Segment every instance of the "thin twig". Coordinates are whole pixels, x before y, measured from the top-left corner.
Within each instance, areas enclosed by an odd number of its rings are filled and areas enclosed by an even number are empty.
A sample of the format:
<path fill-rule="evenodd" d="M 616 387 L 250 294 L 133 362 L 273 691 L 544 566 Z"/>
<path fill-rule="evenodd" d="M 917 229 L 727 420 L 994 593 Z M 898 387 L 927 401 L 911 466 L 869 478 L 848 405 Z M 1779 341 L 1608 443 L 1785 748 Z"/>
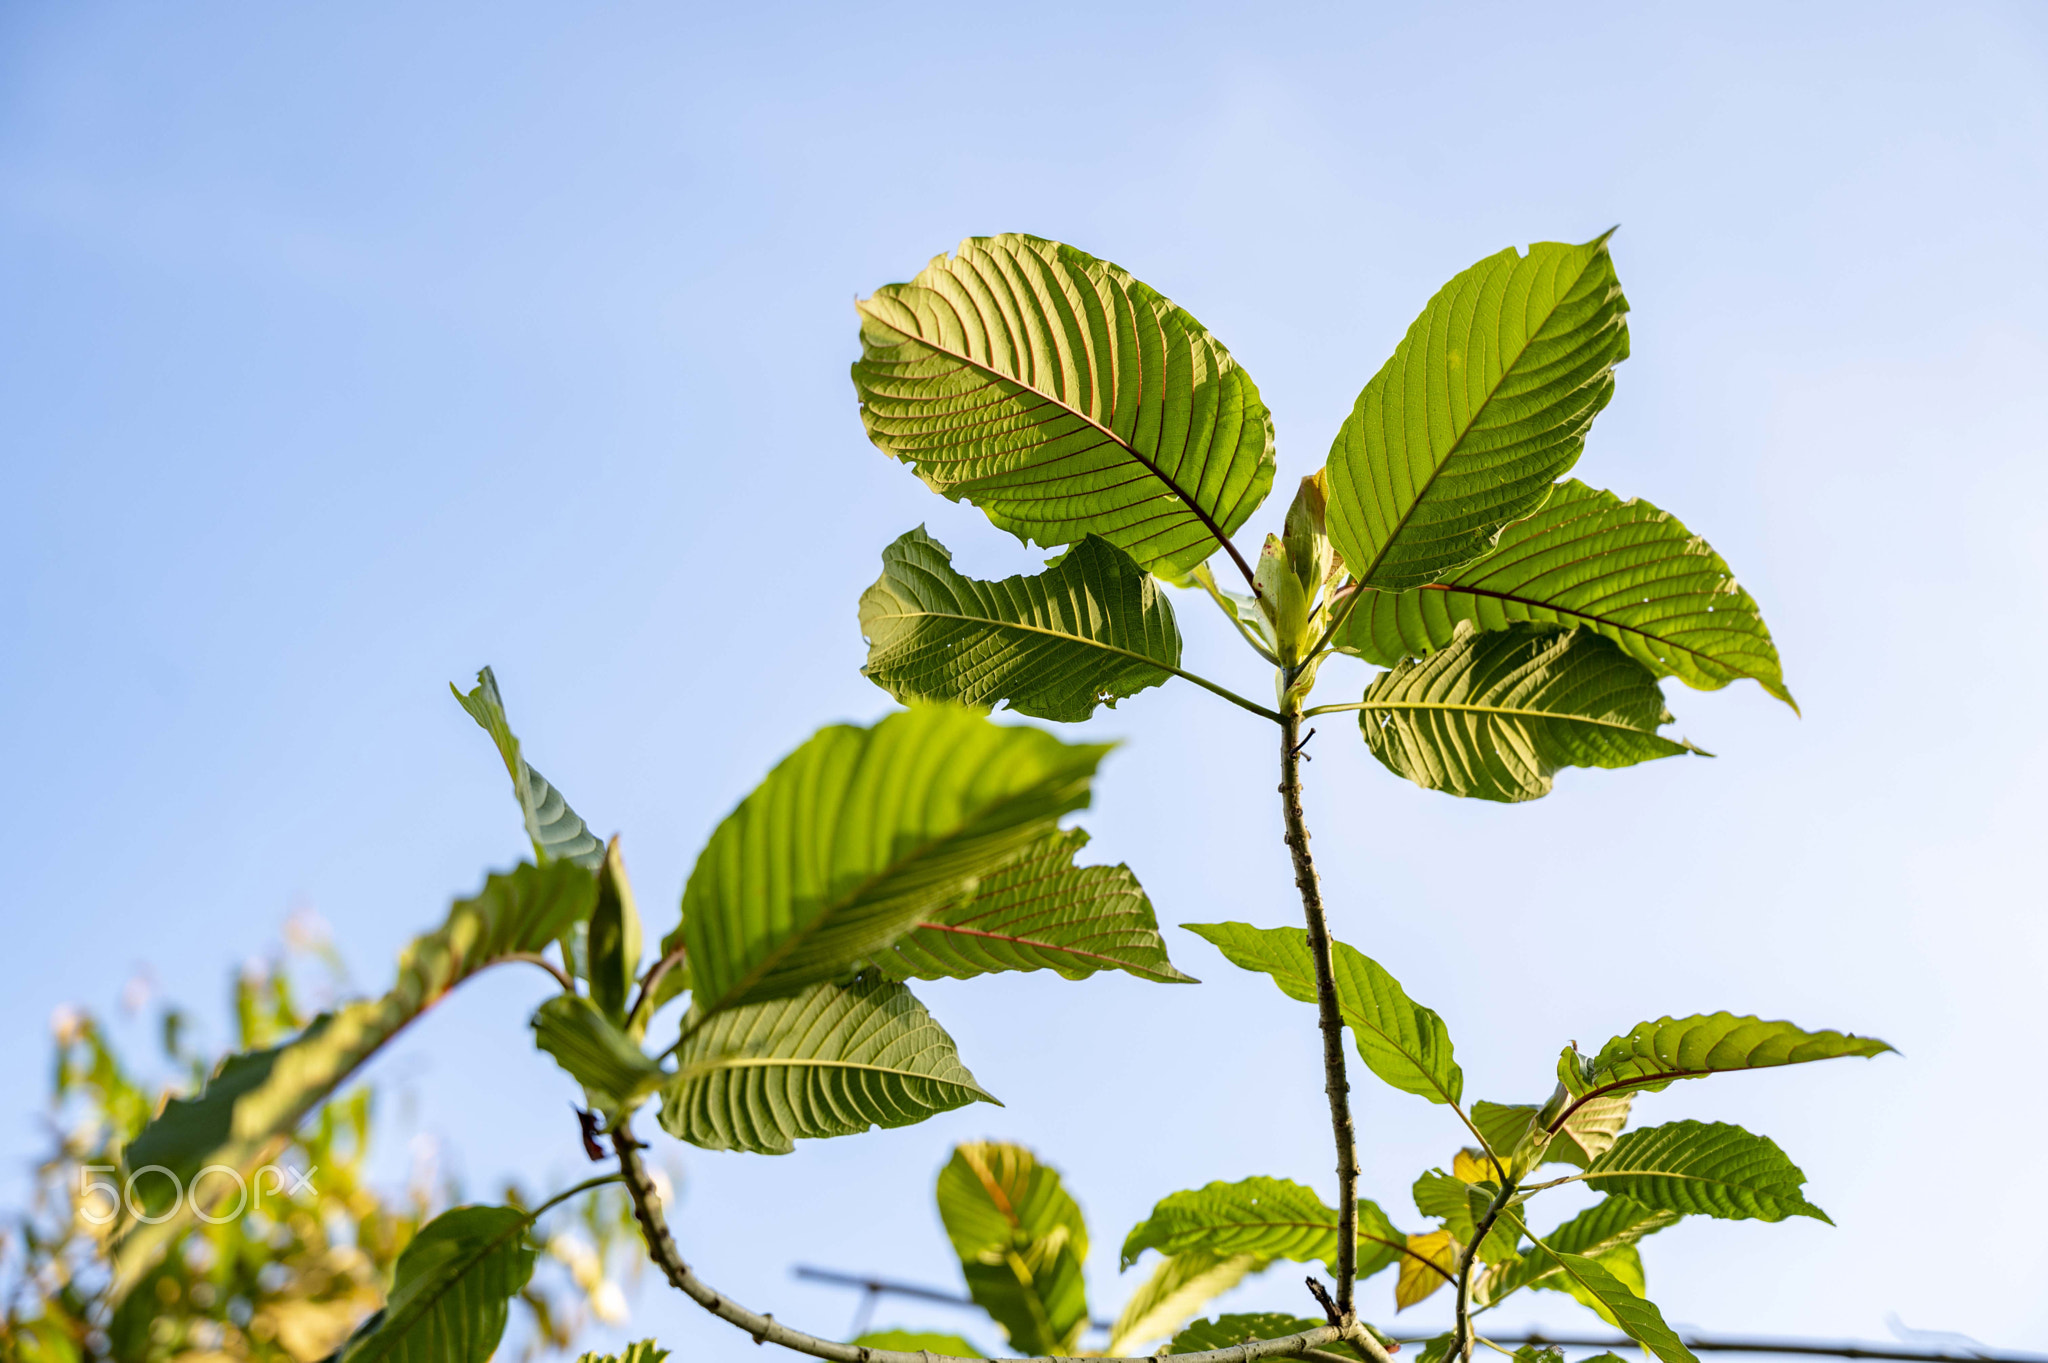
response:
<path fill-rule="evenodd" d="M 672 1285 L 712 1314 L 741 1329 L 758 1342 L 772 1343 L 836 1363 L 976 1363 L 962 1358 L 928 1351 L 896 1351 L 828 1340 L 793 1329 L 734 1302 L 701 1281 L 683 1261 L 667 1225 L 651 1180 L 639 1156 L 640 1145 L 623 1120 L 612 1136 L 620 1167 L 650 1257 Z M 1252 1363 L 1261 1358 L 1298 1357 L 1306 1350 L 1346 1341 L 1364 1349 L 1375 1363 L 1391 1363 L 1391 1359 L 1363 1327 L 1355 1324 L 1346 1327 L 1324 1326 L 1276 1339 L 1251 1341 L 1228 1348 L 1185 1354 L 1095 1360 L 1099 1363 L 1154 1363 L 1159 1356 L 1181 1363 Z M 1055 1357 L 1031 1363 L 1069 1363 L 1065 1357 Z"/>
<path fill-rule="evenodd" d="M 1339 1217 L 1336 1274 L 1336 1302 L 1345 1321 L 1353 1320 L 1357 1241 L 1357 1163 L 1353 1122 L 1349 1107 L 1342 1018 L 1334 978 L 1331 942 L 1301 805 L 1299 734 L 1301 716 L 1298 699 L 1287 698 L 1281 720 L 1281 797 L 1285 834 L 1304 911 L 1310 950 L 1315 964 L 1319 1017 L 1323 1040 L 1325 1083 L 1335 1147 Z"/>
<path fill-rule="evenodd" d="M 503 960 L 524 962 L 540 967 L 554 977 L 565 992 L 575 993 L 574 983 L 567 974 L 541 954 L 530 952 L 515 952 L 504 955 Z"/>
<path fill-rule="evenodd" d="M 1253 632 L 1238 614 L 1235 605 L 1216 585 L 1212 574 L 1205 563 L 1197 567 L 1192 574 L 1193 578 L 1207 593 L 1245 641 L 1257 654 L 1276 667 L 1280 666 L 1279 659 Z"/>

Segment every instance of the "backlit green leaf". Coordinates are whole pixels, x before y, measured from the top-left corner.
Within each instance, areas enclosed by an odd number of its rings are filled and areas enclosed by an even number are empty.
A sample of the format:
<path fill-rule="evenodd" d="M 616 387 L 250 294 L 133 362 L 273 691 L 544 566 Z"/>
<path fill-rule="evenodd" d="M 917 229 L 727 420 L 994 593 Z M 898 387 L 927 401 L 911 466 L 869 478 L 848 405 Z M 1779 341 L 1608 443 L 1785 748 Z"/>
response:
<path fill-rule="evenodd" d="M 994 971 L 1051 969 L 1071 980 L 1107 969 L 1120 969 L 1141 978 L 1163 982 L 1195 982 L 1170 964 L 1150 901 L 1127 866 L 1076 866 L 1073 859 L 1089 839 L 1084 830 L 1072 829 L 1050 832 L 1019 858 L 981 880 L 970 896 L 932 911 L 874 960 L 880 969 L 894 978 L 966 978 Z"/>
<path fill-rule="evenodd" d="M 1611 1322 L 1664 1363 L 1697 1363 L 1694 1355 L 1664 1321 L 1656 1306 L 1634 1292 L 1606 1267 L 1588 1257 L 1556 1251 L 1550 1255 L 1558 1267 L 1560 1279 L 1601 1306 Z"/>
<path fill-rule="evenodd" d="M 1170 603 L 1153 578 L 1109 542 L 1091 534 L 1039 575 L 982 582 L 954 571 L 948 551 L 920 528 L 904 535 L 883 551 L 884 574 L 860 599 L 860 624 L 870 652 L 863 673 L 900 700 L 950 700 L 991 707 L 1003 701 L 1019 713 L 1056 721 L 1085 721 L 1098 707 L 1166 682 L 1180 662 L 1181 642 Z"/>
<path fill-rule="evenodd" d="M 391 1295 L 373 1325 L 354 1336 L 339 1355 L 342 1363 L 487 1363 L 507 1327 L 509 1301 L 529 1282 L 536 1252 L 525 1238 L 532 1217 L 519 1209 L 497 1206 L 464 1206 L 446 1211 L 420 1229 L 397 1260 Z"/>
<path fill-rule="evenodd" d="M 1554 772 L 1566 766 L 1615 768 L 1698 750 L 1655 732 L 1672 719 L 1651 673 L 1608 640 L 1588 630 L 1519 624 L 1497 631 L 1477 632 L 1462 624 L 1455 642 L 1425 660 L 1403 663 L 1368 685 L 1358 721 L 1370 751 L 1386 768 L 1428 789 L 1504 802 L 1532 800 L 1550 792 Z"/>
<path fill-rule="evenodd" d="M 642 931 L 633 893 L 625 872 L 616 837 L 608 846 L 599 872 L 599 894 L 589 922 L 587 937 L 588 972 L 592 1001 L 614 1023 L 624 1028 L 638 976 L 642 949 Z"/>
<path fill-rule="evenodd" d="M 902 1127 L 976 1100 L 994 1102 L 959 1061 L 953 1042 L 903 985 L 865 974 L 846 984 L 817 984 L 794 996 L 730 1008 L 693 1029 L 688 1018 L 675 1073 L 664 1085 L 660 1124 L 672 1135 L 702 1147 L 779 1154 L 791 1152 L 795 1140 L 857 1134 L 873 1126 Z"/>
<path fill-rule="evenodd" d="M 1537 242 L 1525 256 L 1509 248 L 1454 276 L 1430 301 L 1385 365 L 1366 385 L 1333 444 L 1328 464 L 1328 531 L 1352 576 L 1368 586 L 1392 591 L 1423 585 L 1487 552 L 1500 528 L 1542 505 L 1554 481 L 1577 461 L 1590 423 L 1613 394 L 1612 367 L 1628 356 L 1627 308 L 1603 237 L 1581 246 Z"/>
<path fill-rule="evenodd" d="M 477 674 L 478 685 L 465 695 L 451 683 L 449 688 L 463 708 L 492 739 L 509 774 L 537 860 L 564 859 L 595 872 L 604 859 L 605 844 L 594 835 L 557 790 L 525 761 L 518 738 L 513 735 L 492 669 L 485 667 Z"/>
<path fill-rule="evenodd" d="M 1026 1355 L 1072 1354 L 1088 1319 L 1083 1270 L 1088 1248 L 1087 1227 L 1078 1207 L 1063 1187 L 1058 1173 L 1021 1146 L 979 1141 L 958 1146 L 938 1178 L 937 1199 L 942 1220 L 961 1264 L 971 1296 L 1003 1329 L 1012 1348 Z"/>
<path fill-rule="evenodd" d="M 666 1076 L 659 1066 L 587 999 L 572 994 L 558 994 L 544 1002 L 531 1019 L 538 1047 L 549 1055 L 585 1089 L 593 1106 L 609 1113 L 630 1109 L 659 1086 Z"/>
<path fill-rule="evenodd" d="M 299 1037 L 279 1047 L 230 1056 L 198 1096 L 172 1100 L 124 1150 L 124 1163 L 130 1171 L 153 1165 L 168 1168 L 186 1185 L 201 1168 L 218 1163 L 249 1177 L 281 1149 L 301 1121 L 395 1034 L 468 977 L 517 953 L 535 953 L 588 917 L 596 898 L 595 877 L 574 862 L 559 861 L 490 876 L 478 896 L 455 902 L 442 929 L 417 938 L 401 953 L 394 987 L 380 999 L 351 1001 L 316 1019 Z M 129 1227 L 114 1249 L 117 1295 L 125 1294 L 166 1243 L 179 1234 L 193 1211 L 187 1198 L 167 1220 Z M 170 1182 L 154 1175 L 136 1181 L 136 1199 L 148 1217 L 170 1211 Z M 225 1194 L 226 1179 L 209 1180 Z"/>
<path fill-rule="evenodd" d="M 1060 816 L 1088 803 L 1090 778 L 1108 746 L 1065 743 L 1038 729 L 997 725 L 966 707 L 933 704 L 891 715 L 869 729 L 844 724 L 826 727 L 777 765 L 710 837 L 683 893 L 683 923 L 663 944 L 664 952 L 686 941 L 695 1012 L 700 1018 L 739 1004 L 789 995 L 812 984 L 843 977 L 1052 833 Z"/>
<path fill-rule="evenodd" d="M 1270 489 L 1274 465 L 1272 423 L 1254 385 L 1219 342 L 1184 311 L 1118 267 L 1067 246 L 1017 233 L 964 241 L 954 255 L 938 257 L 910 283 L 885 286 L 859 305 L 863 356 L 852 369 L 869 438 L 945 496 L 979 506 L 997 526 L 1045 547 L 1066 545 L 1097 533 L 1145 567 L 1175 574 L 1203 561 L 1240 527 Z"/>
<path fill-rule="evenodd" d="M 1300 1262 L 1323 1262 L 1334 1271 L 1338 1243 L 1338 1215 L 1312 1191 L 1290 1180 L 1255 1177 L 1232 1183 L 1214 1182 L 1200 1189 L 1177 1192 L 1160 1201 L 1146 1221 L 1133 1228 L 1122 1247 L 1121 1266 L 1127 1269 L 1148 1248 L 1173 1256 L 1205 1251 L 1220 1256 L 1247 1254 L 1266 1260 L 1285 1259 Z M 1399 1259 L 1406 1239 L 1376 1203 L 1361 1199 L 1358 1205 L 1359 1242 L 1357 1276 L 1361 1281 Z"/>
<path fill-rule="evenodd" d="M 1648 1207 L 1624 1197 L 1609 1196 L 1541 1237 L 1552 1250 L 1603 1260 L 1613 1252 L 1631 1246 L 1645 1236 L 1678 1223 L 1682 1214 L 1673 1211 Z M 1474 1280 L 1474 1302 L 1482 1306 L 1496 1302 L 1522 1288 L 1537 1285 L 1561 1272 L 1555 1260 L 1539 1250 L 1518 1259 L 1493 1266 Z"/>
<path fill-rule="evenodd" d="M 1451 645 L 1460 621 L 1493 631 L 1519 621 L 1587 627 L 1610 639 L 1657 676 L 1674 676 L 1699 689 L 1715 689 L 1746 676 L 1789 704 L 1777 652 L 1754 599 L 1740 587 L 1723 559 L 1671 515 L 1637 498 L 1629 501 L 1566 479 L 1539 510 L 1502 530 L 1494 550 L 1424 586 L 1397 592 L 1368 590 L 1346 619 L 1337 646 L 1387 668 Z"/>
<path fill-rule="evenodd" d="M 1104 1352 L 1107 1356 L 1127 1356 L 1176 1332 L 1211 1299 L 1236 1286 L 1244 1277 L 1265 1267 L 1268 1261 L 1246 1254 L 1225 1256 L 1200 1251 L 1160 1258 L 1151 1274 L 1126 1303 L 1112 1327 Z"/>
<path fill-rule="evenodd" d="M 1412 1195 L 1416 1206 L 1423 1216 L 1440 1219 L 1462 1246 L 1471 1243 L 1497 1189 L 1495 1183 L 1469 1184 L 1435 1169 L 1422 1174 L 1413 1186 Z M 1497 1217 L 1481 1247 L 1480 1256 L 1484 1263 L 1496 1263 L 1514 1256 L 1519 1235 L 1518 1225 L 1511 1217 Z"/>
<path fill-rule="evenodd" d="M 1628 1034 L 1610 1039 L 1591 1059 L 1568 1047 L 1559 1058 L 1558 1078 L 1575 1097 L 1628 1090 L 1655 1091 L 1678 1079 L 1851 1056 L 1872 1057 L 1895 1049 L 1881 1040 L 1826 1030 L 1809 1032 L 1787 1022 L 1721 1013 L 1641 1023 Z"/>
<path fill-rule="evenodd" d="M 1396 980 L 1375 962 L 1344 943 L 1332 943 L 1332 967 L 1342 1015 L 1366 1064 L 1377 1076 L 1397 1089 L 1440 1103 L 1456 1104 L 1462 1096 L 1462 1072 L 1456 1063 L 1448 1032 L 1437 1013 L 1410 1000 Z M 1304 928 L 1258 929 L 1242 923 L 1182 925 L 1217 946 L 1233 963 L 1245 969 L 1269 974 L 1288 997 L 1313 1004 L 1316 1000 L 1315 967 Z"/>
<path fill-rule="evenodd" d="M 1600 1191 L 1622 1195 L 1645 1206 L 1727 1219 L 1780 1220 L 1795 1214 L 1828 1221 L 1826 1215 L 1801 1197 L 1804 1175 L 1774 1142 L 1730 1124 L 1680 1121 L 1626 1133 L 1590 1166 L 1585 1180 Z"/>
<path fill-rule="evenodd" d="M 663 1363 L 670 1355 L 670 1351 L 657 1346 L 654 1340 L 648 1339 L 629 1344 L 617 1355 L 597 1355 L 593 1353 L 586 1353 L 580 1356 L 576 1363 Z"/>

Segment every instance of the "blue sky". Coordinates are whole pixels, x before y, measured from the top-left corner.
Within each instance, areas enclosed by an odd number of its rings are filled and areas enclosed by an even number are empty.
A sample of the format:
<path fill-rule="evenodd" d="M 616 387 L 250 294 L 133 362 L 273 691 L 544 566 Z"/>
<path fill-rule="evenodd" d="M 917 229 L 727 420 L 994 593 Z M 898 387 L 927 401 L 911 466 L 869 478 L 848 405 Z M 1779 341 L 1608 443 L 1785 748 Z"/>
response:
<path fill-rule="evenodd" d="M 306 905 L 331 923 L 360 988 L 381 988 L 395 950 L 522 847 L 501 768 L 444 687 L 493 663 L 534 761 L 623 846 L 657 933 L 711 824 L 815 726 L 888 708 L 862 677 L 854 604 L 888 539 L 923 522 L 978 576 L 1029 569 L 1037 558 L 867 445 L 849 382 L 855 299 L 974 233 L 1030 230 L 1114 259 L 1184 304 L 1234 350 L 1277 415 L 1282 486 L 1317 467 L 1353 397 L 1442 279 L 1509 243 L 1585 239 L 1612 225 L 1635 345 L 1576 475 L 1675 511 L 1727 557 L 1766 610 L 1804 719 L 1745 684 L 1712 694 L 1665 684 L 1682 733 L 1720 756 L 1562 776 L 1551 799 L 1506 809 L 1415 791 L 1371 764 L 1341 720 L 1318 737 L 1309 806 L 1337 928 L 1446 1016 L 1475 1095 L 1534 1099 L 1563 1040 L 1592 1044 L 1644 1017 L 1726 1008 L 1887 1036 L 1906 1054 L 1669 1090 L 1639 1112 L 1741 1121 L 1781 1142 L 1839 1225 L 1693 1222 L 1646 1245 L 1650 1292 L 1671 1319 L 1713 1331 L 1885 1336 L 1887 1316 L 2013 1348 L 2048 1345 L 2047 1250 L 1983 1197 L 2048 1121 L 2041 1079 L 2043 735 L 2034 713 L 2048 584 L 2040 399 L 2048 356 L 2048 19 L 2037 5 L 1097 6 L 129 6 L 15 3 L 0 11 L 0 819 L 16 852 L 3 903 L 17 977 L 0 1001 L 0 1200 L 15 1200 L 38 1149 L 49 1015 L 67 1001 L 107 1010 L 139 966 L 221 1031 L 225 978 Z M 1019 976 L 921 990 L 1002 1107 L 757 1159 L 668 1148 L 685 1181 L 680 1238 L 713 1283 L 805 1327 L 842 1330 L 851 1300 L 787 1280 L 797 1260 L 952 1282 L 929 1186 L 952 1141 L 987 1135 L 1030 1141 L 1065 1170 L 1097 1229 L 1091 1279 L 1099 1312 L 1121 1301 L 1114 1245 L 1165 1192 L 1259 1172 L 1329 1183 L 1310 1015 L 1177 929 L 1169 945 L 1199 989 Z M 1292 918 L 1263 728 L 1176 685 L 1089 725 L 1122 740 L 1085 823 L 1101 859 L 1130 861 L 1167 922 Z M 386 1106 L 394 1170 L 423 1136 L 477 1188 L 578 1176 L 569 1087 L 525 1042 L 541 975 L 502 972 L 463 991 L 378 1064 L 408 1100 Z M 1408 1183 L 1459 1143 L 1437 1108 L 1362 1088 L 1365 1190 L 1412 1223 Z M 690 1357 L 750 1359 L 752 1345 L 647 1282 L 634 1325 Z M 1181 604 L 1193 665 L 1255 691 L 1266 684 L 1195 601 Z M 1301 1309 L 1289 1274 L 1231 1303 Z M 1563 1325 L 1582 1313 L 1547 1297 L 1504 1315 Z M 1363 681 L 1349 663 L 1326 671 L 1328 699 Z"/>

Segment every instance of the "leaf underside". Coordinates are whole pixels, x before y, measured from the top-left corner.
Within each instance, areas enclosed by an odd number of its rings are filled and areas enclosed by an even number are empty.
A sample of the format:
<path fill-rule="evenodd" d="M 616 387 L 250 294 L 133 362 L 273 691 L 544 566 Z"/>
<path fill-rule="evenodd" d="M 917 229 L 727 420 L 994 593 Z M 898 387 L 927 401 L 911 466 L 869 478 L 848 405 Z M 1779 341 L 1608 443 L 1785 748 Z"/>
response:
<path fill-rule="evenodd" d="M 1268 1261 L 1249 1254 L 1225 1255 L 1196 1251 L 1161 1258 L 1150 1276 L 1134 1292 L 1112 1326 L 1104 1352 L 1108 1356 L 1126 1356 L 1175 1333 L 1209 1301 L 1236 1286 L 1244 1277 L 1267 1266 Z"/>
<path fill-rule="evenodd" d="M 1121 1250 L 1121 1267 L 1128 1268 L 1148 1248 L 1172 1256 L 1201 1252 L 1222 1256 L 1248 1254 L 1263 1260 L 1285 1259 L 1297 1262 L 1321 1262 L 1334 1269 L 1338 1246 L 1338 1215 L 1312 1191 L 1290 1180 L 1258 1176 L 1235 1182 L 1214 1182 L 1200 1189 L 1177 1192 L 1160 1201 L 1146 1220 L 1131 1230 Z M 1357 1275 L 1362 1281 L 1399 1258 L 1405 1237 L 1375 1203 L 1361 1199 L 1358 1205 L 1359 1245 Z"/>
<path fill-rule="evenodd" d="M 953 1042 L 903 985 L 865 974 L 846 984 L 819 984 L 791 997 L 747 1004 L 722 1012 L 688 1034 L 677 1053 L 677 1072 L 664 1084 L 660 1123 L 671 1135 L 702 1147 L 770 1154 L 790 1153 L 796 1139 L 855 1135 L 870 1128 L 908 1125 L 977 1100 L 994 1102 L 959 1060 Z"/>
<path fill-rule="evenodd" d="M 342 1349 L 340 1363 L 485 1363 L 494 1353 L 507 1325 L 510 1299 L 526 1286 L 534 1269 L 535 1251 L 524 1238 L 531 1216 L 515 1208 L 499 1206 L 464 1206 L 442 1213 L 422 1228 L 407 1245 L 396 1266 L 391 1294 L 383 1310 Z"/>
<path fill-rule="evenodd" d="M 934 912 L 1046 838 L 1062 815 L 1088 803 L 1090 778 L 1108 746 L 1066 744 L 1037 729 L 997 725 L 965 706 L 931 704 L 891 715 L 869 729 L 840 724 L 822 729 L 777 766 L 713 833 L 684 890 L 682 922 L 662 945 L 665 953 L 686 942 L 695 1013 L 701 1018 L 746 1002 L 782 997 L 821 981 L 842 979 Z"/>
<path fill-rule="evenodd" d="M 1828 1030 L 1806 1031 L 1788 1022 L 1722 1013 L 1644 1022 L 1625 1035 L 1612 1038 L 1588 1061 L 1569 1048 L 1560 1056 L 1559 1078 L 1574 1096 L 1630 1090 L 1655 1091 L 1677 1080 L 1710 1074 L 1809 1062 L 1847 1056 L 1872 1057 L 1895 1049 L 1881 1040 Z"/>
<path fill-rule="evenodd" d="M 874 959 L 878 968 L 893 978 L 967 978 L 991 972 L 1050 969 L 1071 980 L 1108 969 L 1120 969 L 1137 977 L 1160 982 L 1195 982 L 1171 965 L 1150 901 L 1127 866 L 1076 866 L 1073 860 L 1089 838 L 1083 830 L 1055 830 L 1014 861 L 981 881 L 970 897 L 937 909 Z"/>
<path fill-rule="evenodd" d="M 596 872 L 605 858 L 605 844 L 595 836 L 558 791 L 525 761 L 519 741 L 512 731 L 492 669 L 485 667 L 478 673 L 477 686 L 465 694 L 450 684 L 450 689 L 464 709 L 492 739 L 512 780 L 530 841 L 540 860 L 563 859 Z"/>
<path fill-rule="evenodd" d="M 1555 1253 L 1550 1255 L 1559 1268 L 1559 1276 L 1599 1303 L 1615 1325 L 1664 1363 L 1698 1363 L 1695 1357 L 1666 1323 L 1656 1307 L 1620 1281 L 1609 1269 L 1593 1259 L 1569 1253 Z"/>
<path fill-rule="evenodd" d="M 1611 641 L 1585 628 L 1562 631 L 1547 625 L 1517 624 L 1484 633 L 1463 625 L 1452 645 L 1423 660 L 1401 664 L 1369 684 L 1358 719 L 1368 748 L 1386 768 L 1428 789 L 1502 802 L 1521 802 L 1548 794 L 1555 771 L 1567 766 L 1616 768 L 1693 751 L 1691 745 L 1659 736 L 1657 728 L 1672 721 L 1653 675 Z"/>
<path fill-rule="evenodd" d="M 1724 1219 L 1756 1219 L 1774 1222 L 1796 1214 L 1827 1221 L 1826 1215 L 1803 1198 L 1804 1174 L 1774 1142 L 1733 1125 L 1686 1120 L 1627 1132 L 1589 1167 L 1586 1181 L 1598 1191 L 1624 1196 L 1637 1203 L 1682 1214 L 1701 1214 Z"/>
<path fill-rule="evenodd" d="M 1254 384 L 1218 341 L 1187 313 L 1116 266 L 1061 244 L 1019 234 L 965 240 L 954 255 L 938 257 L 910 283 L 885 286 L 859 305 L 863 353 L 852 372 L 868 437 L 943 495 L 979 506 L 997 526 L 1045 547 L 1062 546 L 1097 533 L 1145 567 L 1176 574 L 1204 561 L 1245 521 L 1270 489 L 1274 466 L 1272 422 Z"/>
<path fill-rule="evenodd" d="M 900 701 L 947 700 L 989 707 L 1005 702 L 1018 713 L 1067 723 L 1086 720 L 1096 709 L 1168 680 L 1181 658 L 1181 641 L 1169 601 L 1153 578 L 1109 542 L 1091 534 L 1041 574 L 986 581 L 966 577 L 952 568 L 948 551 L 920 528 L 904 535 L 883 551 L 884 574 L 860 598 L 860 625 L 870 649 L 863 673 Z"/>
<path fill-rule="evenodd" d="M 562 992 L 542 1003 L 531 1020 L 538 1048 L 549 1055 L 584 1088 L 593 1106 L 608 1112 L 625 1110 L 659 1086 L 665 1077 L 664 1072 L 589 999 Z"/>
<path fill-rule="evenodd" d="M 1491 631 L 1519 621 L 1588 627 L 1609 639 L 1657 676 L 1673 676 L 1698 689 L 1717 689 L 1740 677 L 1752 677 L 1771 694 L 1791 705 L 1775 646 L 1753 598 L 1737 582 L 1724 559 L 1666 511 L 1567 478 L 1539 510 L 1502 530 L 1493 551 L 1430 584 L 1400 592 L 1368 590 L 1343 624 L 1337 646 L 1388 668 L 1450 646 L 1461 621 Z"/>
<path fill-rule="evenodd" d="M 1628 356 L 1627 308 L 1603 237 L 1583 245 L 1535 243 L 1525 257 L 1511 248 L 1481 261 L 1452 279 L 1433 297 L 1384 366 L 1366 385 L 1333 444 L 1328 463 L 1328 533 L 1354 579 L 1390 592 L 1420 586 L 1487 552 L 1500 528 L 1540 506 L 1556 480 L 1579 458 L 1588 427 L 1613 393 L 1612 367 Z"/>
<path fill-rule="evenodd" d="M 1647 1235 L 1675 1224 L 1683 1217 L 1678 1212 L 1647 1207 L 1626 1197 L 1610 1195 L 1542 1237 L 1543 1243 L 1560 1252 L 1576 1254 L 1597 1259 L 1635 1243 Z M 1522 1288 L 1537 1285 L 1561 1272 L 1557 1262 L 1538 1250 L 1515 1260 L 1495 1265 L 1475 1280 L 1474 1301 L 1483 1306 L 1497 1301 Z"/>

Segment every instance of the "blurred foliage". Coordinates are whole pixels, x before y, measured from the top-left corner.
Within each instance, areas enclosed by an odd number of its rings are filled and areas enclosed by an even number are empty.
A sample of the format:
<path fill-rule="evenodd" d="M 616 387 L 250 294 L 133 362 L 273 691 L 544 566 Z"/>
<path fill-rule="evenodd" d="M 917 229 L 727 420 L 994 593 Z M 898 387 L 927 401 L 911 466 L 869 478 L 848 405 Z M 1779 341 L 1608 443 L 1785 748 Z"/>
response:
<path fill-rule="evenodd" d="M 115 1049 L 100 1018 L 66 1007 L 53 1018 L 54 1063 L 48 1122 L 54 1149 L 35 1169 L 30 1202 L 0 1229 L 0 1358 L 13 1363 L 219 1363 L 226 1360 L 311 1363 L 327 1358 L 362 1320 L 382 1306 L 394 1265 L 418 1227 L 463 1197 L 454 1180 L 435 1175 L 431 1158 L 415 1158 L 407 1188 L 395 1193 L 374 1186 L 369 1173 L 379 1093 L 364 1084 L 326 1103 L 303 1125 L 278 1164 L 307 1176 L 257 1179 L 244 1215 L 192 1225 L 118 1309 L 109 1299 L 108 1216 L 121 1151 L 170 1097 L 199 1088 L 218 1062 L 191 1049 L 189 1014 L 166 1004 L 155 1018 L 164 1075 L 149 1079 Z M 640 1262 L 628 1200 L 621 1190 L 606 1188 L 548 1215 L 540 1270 L 519 1296 L 526 1322 L 519 1359 L 568 1349 L 588 1323 L 623 1323 L 627 1305 L 615 1267 L 637 1275 Z M 310 1019 L 293 984 L 294 958 L 313 958 L 336 980 L 340 963 L 323 935 L 294 919 L 283 952 L 238 974 L 232 989 L 235 1052 L 271 1046 L 299 1032 Z M 501 1199 L 513 1206 L 529 1205 L 521 1189 L 511 1185 Z"/>

